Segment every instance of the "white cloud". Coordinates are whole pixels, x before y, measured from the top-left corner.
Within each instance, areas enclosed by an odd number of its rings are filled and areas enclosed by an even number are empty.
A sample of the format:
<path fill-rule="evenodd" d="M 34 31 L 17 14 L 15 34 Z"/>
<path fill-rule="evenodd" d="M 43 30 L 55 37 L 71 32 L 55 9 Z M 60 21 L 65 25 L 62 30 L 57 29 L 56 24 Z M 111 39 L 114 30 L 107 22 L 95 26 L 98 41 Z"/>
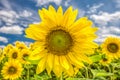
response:
<path fill-rule="evenodd" d="M 24 29 L 22 27 L 15 25 L 14 26 L 10 26 L 8 27 L 4 26 L 0 28 L 0 32 L 2 33 L 11 34 L 22 34 Z"/>
<path fill-rule="evenodd" d="M 6 46 L 4 45 L 0 45 L 0 48 L 4 48 Z"/>
<path fill-rule="evenodd" d="M 64 6 L 65 5 L 67 7 L 68 7 L 70 2 L 72 1 L 70 0 L 65 0 Z"/>
<path fill-rule="evenodd" d="M 34 0 L 37 2 L 37 6 L 45 5 L 50 3 L 51 2 L 55 3 L 56 5 L 60 5 L 62 2 L 62 0 Z"/>
<path fill-rule="evenodd" d="M 26 10 L 22 11 L 24 12 L 20 12 L 20 16 L 23 17 L 28 17 L 32 16 L 32 13 L 30 11 Z"/>
<path fill-rule="evenodd" d="M 17 12 L 13 10 L 0 10 L 0 21 L 2 21 L 5 22 L 5 25 L 11 26 L 11 25 L 14 25 L 14 24 L 23 24 L 21 23 L 22 22 L 22 20 L 28 20 L 26 22 L 24 21 L 24 23 L 27 23 L 28 21 L 37 21 L 37 19 L 40 19 L 38 18 L 38 14 L 35 14 L 35 12 L 32 10 L 31 9 L 28 9 L 28 10 L 26 9 L 26 10 L 22 10 L 22 11 Z M 34 14 L 34 16 L 32 14 Z M 28 18 L 28 17 L 30 17 Z M 21 19 L 23 19 L 21 20 Z"/>
<path fill-rule="evenodd" d="M 100 35 L 99 33 L 97 40 L 96 38 L 95 42 L 101 43 L 108 37 L 119 37 L 120 39 L 120 36 L 113 34 L 102 34 Z"/>
<path fill-rule="evenodd" d="M 24 41 L 24 42 L 28 47 L 30 43 L 31 43 L 33 42 Z"/>
<path fill-rule="evenodd" d="M 92 6 L 93 7 L 88 6 L 89 10 L 87 13 L 96 13 L 98 9 L 104 5 L 103 3 L 99 3 L 101 4 L 96 4 Z"/>
<path fill-rule="evenodd" d="M 5 37 L 0 36 L 0 42 L 7 43 L 8 43 L 8 39 Z"/>
<path fill-rule="evenodd" d="M 16 19 L 20 17 L 18 15 L 15 11 L 9 10 L 0 10 L 0 19 L 6 23 L 6 25 L 10 25 L 16 22 Z"/>
<path fill-rule="evenodd" d="M 85 15 L 85 11 L 81 9 L 78 9 L 79 13 L 78 11 L 78 17 L 83 17 Z"/>
<path fill-rule="evenodd" d="M 104 27 L 100 27 L 97 33 L 98 37 L 95 41 L 101 43 L 105 40 L 104 39 L 110 36 L 116 37 L 120 37 L 120 28 L 115 26 L 108 26 L 110 27 L 102 26 Z"/>
<path fill-rule="evenodd" d="M 120 28 L 115 26 L 110 26 L 109 29 L 111 33 L 116 34 L 120 34 Z"/>
<path fill-rule="evenodd" d="M 0 10 L 0 16 L 4 16 L 8 18 L 11 18 L 18 17 L 18 15 L 15 11 L 9 10 Z"/>
<path fill-rule="evenodd" d="M 96 23 L 100 25 L 107 25 L 109 21 L 110 22 L 113 23 L 113 21 L 118 21 L 119 23 L 120 17 L 120 11 L 116 11 L 118 12 L 110 13 L 104 12 L 100 12 L 98 15 L 94 14 L 89 17 L 92 18 L 95 22 Z"/>

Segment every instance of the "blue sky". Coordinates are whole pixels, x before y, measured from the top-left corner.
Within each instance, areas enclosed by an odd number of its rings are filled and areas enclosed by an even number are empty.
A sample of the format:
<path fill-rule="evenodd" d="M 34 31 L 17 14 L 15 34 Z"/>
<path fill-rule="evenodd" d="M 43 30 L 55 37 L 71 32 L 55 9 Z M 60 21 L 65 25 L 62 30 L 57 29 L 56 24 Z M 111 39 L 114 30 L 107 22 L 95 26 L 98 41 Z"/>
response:
<path fill-rule="evenodd" d="M 61 5 L 65 11 L 69 6 L 73 6 L 74 9 L 78 9 L 79 12 L 78 17 L 79 18 L 85 16 L 86 16 L 95 23 L 93 24 L 99 28 L 99 29 L 97 33 L 98 37 L 95 41 L 98 43 L 99 43 L 103 42 L 106 37 L 109 36 L 113 36 L 120 37 L 120 0 L 0 0 L 0 47 L 3 47 L 9 43 L 13 44 L 17 40 L 25 42 L 27 45 L 31 42 L 33 42 L 33 40 L 26 38 L 25 37 L 24 29 L 28 27 L 29 24 L 35 23 L 39 23 L 40 21 L 40 19 L 38 13 L 38 9 L 44 8 L 42 7 L 48 8 L 49 5 L 53 5 L 56 9 Z"/>

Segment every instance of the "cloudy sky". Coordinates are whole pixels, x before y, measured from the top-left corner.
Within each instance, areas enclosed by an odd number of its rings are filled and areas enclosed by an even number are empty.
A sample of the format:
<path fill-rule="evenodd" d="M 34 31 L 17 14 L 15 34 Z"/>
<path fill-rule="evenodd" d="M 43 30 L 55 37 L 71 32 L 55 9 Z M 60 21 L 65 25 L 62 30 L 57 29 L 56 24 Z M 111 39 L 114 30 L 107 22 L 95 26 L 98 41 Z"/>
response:
<path fill-rule="evenodd" d="M 95 41 L 99 43 L 103 42 L 104 39 L 108 36 L 115 36 L 120 37 L 120 0 L 0 0 L 0 47 L 3 47 L 9 43 L 13 43 L 18 40 L 21 41 L 26 42 L 24 43 L 28 44 L 31 42 L 33 42 L 33 40 L 25 38 L 25 36 L 24 29 L 28 27 L 28 25 L 32 23 L 36 23 L 40 22 L 39 16 L 38 13 L 38 9 L 40 9 L 43 7 L 48 8 L 49 5 L 53 5 L 56 9 L 61 5 L 65 11 L 69 6 L 73 6 L 74 10 L 75 9 L 77 8 L 79 12 L 78 16 L 79 18 L 85 16 L 86 16 L 91 20 L 93 21 L 95 26 L 99 27 L 99 31 L 97 33 L 98 37 Z"/>

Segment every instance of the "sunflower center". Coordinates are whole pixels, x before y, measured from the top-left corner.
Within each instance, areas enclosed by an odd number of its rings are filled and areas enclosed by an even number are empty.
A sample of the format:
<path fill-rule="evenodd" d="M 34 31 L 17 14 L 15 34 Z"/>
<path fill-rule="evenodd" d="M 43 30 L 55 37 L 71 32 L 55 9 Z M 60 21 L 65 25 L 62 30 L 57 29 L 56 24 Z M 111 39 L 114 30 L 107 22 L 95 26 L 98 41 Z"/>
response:
<path fill-rule="evenodd" d="M 104 63 L 105 61 L 109 61 L 108 60 L 107 58 L 103 58 Z"/>
<path fill-rule="evenodd" d="M 12 58 L 16 59 L 18 55 L 17 56 L 17 52 L 15 52 L 12 54 Z"/>
<path fill-rule="evenodd" d="M 46 48 L 48 49 L 49 53 L 50 52 L 57 55 L 64 55 L 68 53 L 68 52 L 71 48 L 73 44 L 73 42 L 72 38 L 70 34 L 64 30 L 60 29 L 56 30 L 53 30 L 47 35 L 46 40 L 47 44 L 46 42 L 47 46 Z"/>
<path fill-rule="evenodd" d="M 14 66 L 10 66 L 8 70 L 8 73 L 10 74 L 14 74 L 18 71 L 17 70 Z"/>
<path fill-rule="evenodd" d="M 108 51 L 109 51 L 113 53 L 116 53 L 117 52 L 119 47 L 118 46 L 118 45 L 114 43 L 110 43 L 110 45 L 109 43 L 107 47 Z"/>

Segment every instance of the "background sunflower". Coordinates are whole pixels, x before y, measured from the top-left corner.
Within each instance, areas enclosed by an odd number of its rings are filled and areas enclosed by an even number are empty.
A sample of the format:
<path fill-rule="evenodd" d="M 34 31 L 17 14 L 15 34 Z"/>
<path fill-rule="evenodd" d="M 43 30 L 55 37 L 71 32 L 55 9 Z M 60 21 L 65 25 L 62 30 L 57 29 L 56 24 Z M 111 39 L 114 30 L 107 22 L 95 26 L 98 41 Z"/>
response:
<path fill-rule="evenodd" d="M 107 37 L 104 42 L 103 42 L 101 46 L 102 48 L 102 52 L 108 56 L 112 58 L 116 59 L 120 58 L 120 38 L 114 37 Z"/>
<path fill-rule="evenodd" d="M 5 63 L 2 69 L 1 74 L 2 74 L 4 79 L 7 79 L 14 80 L 20 77 L 22 72 L 22 66 L 20 62 L 19 64 L 19 62 L 14 60 L 10 60 L 10 61 Z"/>

